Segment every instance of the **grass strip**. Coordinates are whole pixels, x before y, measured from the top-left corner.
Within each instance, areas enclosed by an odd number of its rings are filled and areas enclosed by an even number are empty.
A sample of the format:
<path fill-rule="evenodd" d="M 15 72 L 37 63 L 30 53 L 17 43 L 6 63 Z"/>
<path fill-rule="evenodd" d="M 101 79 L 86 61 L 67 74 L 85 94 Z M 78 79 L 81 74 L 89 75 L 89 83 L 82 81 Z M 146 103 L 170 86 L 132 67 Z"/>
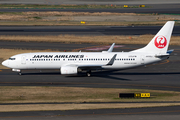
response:
<path fill-rule="evenodd" d="M 126 35 L 128 36 L 122 35 L 115 35 L 109 36 L 111 35 L 97 36 L 85 36 L 67 35 L 63 35 L 53 36 L 49 35 L 45 36 L 34 36 L 28 35 L 30 36 L 18 35 L 1 35 L 0 38 L 0 40 L 7 41 L 14 41 L 21 42 L 19 41 L 32 42 L 51 42 L 68 43 L 79 43 L 77 44 L 84 43 L 102 44 L 110 44 L 114 43 L 119 44 L 148 44 L 150 40 L 155 36 L 153 35 L 141 35 L 137 36 L 133 35 Z M 170 45 L 180 45 L 180 40 L 179 42 L 180 36 L 172 36 L 171 39 Z"/>
<path fill-rule="evenodd" d="M 52 86 L 54 87 L 46 86 L 1 86 L 0 89 L 0 103 L 40 103 L 69 102 L 77 102 L 81 103 L 90 102 L 132 102 L 153 101 L 180 101 L 180 92 L 168 91 L 153 90 L 129 89 L 108 88 L 93 88 L 73 87 L 58 87 Z M 151 93 L 151 98 L 143 99 L 134 99 L 136 98 L 128 99 L 124 99 L 126 98 L 120 99 L 119 97 L 119 93 L 143 93 L 141 92 L 147 93 Z M 57 83 L 52 83 L 55 84 Z"/>
<path fill-rule="evenodd" d="M 0 112 L 25 111 L 35 111 L 58 110 L 66 110 L 89 109 L 99 109 L 122 108 L 133 108 L 146 107 L 169 106 L 180 105 L 180 103 L 138 103 L 136 102 L 151 101 L 180 101 L 180 92 L 169 91 L 153 90 L 128 89 L 110 88 L 94 88 L 72 87 L 59 87 L 39 86 L 1 86 L 0 89 L 0 103 L 36 103 L 36 104 L 10 105 L 0 105 Z M 122 99 L 118 98 L 119 93 L 129 93 L 127 92 L 134 93 L 140 93 L 144 92 L 147 93 L 147 92 L 151 93 L 152 98 L 142 99 L 134 99 L 136 98 L 128 99 Z M 97 104 L 93 103 L 89 104 L 85 102 L 133 102 L 131 103 L 105 103 Z M 75 102 L 72 104 L 49 104 L 51 103 L 55 103 L 56 102 Z M 42 103 L 45 103 L 48 102 L 47 104 L 43 104 Z M 39 102 L 41 102 L 41 104 L 38 104 Z M 137 103 L 132 103 L 135 102 Z"/>
<path fill-rule="evenodd" d="M 151 14 L 147 14 L 127 13 L 121 13 L 101 12 L 92 12 L 94 13 L 88 12 L 62 12 L 54 11 L 40 12 L 36 12 L 32 11 L 30 12 L 0 12 L 0 25 L 97 25 L 112 26 L 110 25 L 117 26 L 115 25 L 122 26 L 141 25 L 163 25 L 166 21 L 170 21 L 175 20 L 177 25 L 178 23 L 179 25 L 179 16 L 177 15 L 165 15 Z M 85 24 L 81 24 L 81 21 L 85 21 Z M 131 18 L 132 19 L 134 20 L 132 22 Z"/>
<path fill-rule="evenodd" d="M 46 111 L 63 110 L 79 110 L 96 109 L 112 109 L 123 108 L 121 109 L 130 108 L 135 108 L 152 107 L 158 107 L 171 106 L 175 106 L 180 105 L 180 103 L 147 103 L 149 104 L 145 103 L 115 103 L 113 104 L 47 104 L 29 105 L 0 105 L 0 112 L 12 112 L 29 111 Z"/>

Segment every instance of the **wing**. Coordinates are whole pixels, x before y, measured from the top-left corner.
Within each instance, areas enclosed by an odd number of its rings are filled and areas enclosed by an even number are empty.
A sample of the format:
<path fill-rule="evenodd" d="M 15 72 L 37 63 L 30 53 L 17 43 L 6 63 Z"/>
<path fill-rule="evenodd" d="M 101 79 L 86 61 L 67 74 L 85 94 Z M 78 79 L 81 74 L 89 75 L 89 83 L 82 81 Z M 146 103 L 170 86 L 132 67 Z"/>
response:
<path fill-rule="evenodd" d="M 110 59 L 110 61 L 105 64 L 89 63 L 91 64 L 83 64 L 79 63 L 78 65 L 78 63 L 72 64 L 67 64 L 64 66 L 72 67 L 72 68 L 76 67 L 82 69 L 83 70 L 87 70 L 100 69 L 103 67 L 101 66 L 109 66 L 113 65 L 114 61 L 116 58 L 117 54 L 113 54 L 115 55 Z"/>

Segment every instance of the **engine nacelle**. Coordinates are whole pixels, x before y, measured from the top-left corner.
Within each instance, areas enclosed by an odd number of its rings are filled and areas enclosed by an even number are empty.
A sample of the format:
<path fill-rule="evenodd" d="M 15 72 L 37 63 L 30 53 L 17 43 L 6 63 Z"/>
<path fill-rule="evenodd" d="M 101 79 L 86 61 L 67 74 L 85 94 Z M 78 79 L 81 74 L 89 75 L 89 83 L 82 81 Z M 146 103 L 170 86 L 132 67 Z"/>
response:
<path fill-rule="evenodd" d="M 75 66 L 63 66 L 62 68 L 61 66 L 60 72 L 61 70 L 61 74 L 77 74 L 78 72 L 77 67 Z"/>

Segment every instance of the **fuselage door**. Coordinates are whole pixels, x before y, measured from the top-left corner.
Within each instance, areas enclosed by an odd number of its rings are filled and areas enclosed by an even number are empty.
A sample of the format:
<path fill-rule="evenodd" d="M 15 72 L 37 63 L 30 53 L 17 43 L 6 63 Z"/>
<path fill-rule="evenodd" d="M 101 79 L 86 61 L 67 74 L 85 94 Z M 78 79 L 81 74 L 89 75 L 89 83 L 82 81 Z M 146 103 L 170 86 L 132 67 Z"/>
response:
<path fill-rule="evenodd" d="M 21 64 L 26 64 L 26 56 L 24 54 L 21 58 Z"/>

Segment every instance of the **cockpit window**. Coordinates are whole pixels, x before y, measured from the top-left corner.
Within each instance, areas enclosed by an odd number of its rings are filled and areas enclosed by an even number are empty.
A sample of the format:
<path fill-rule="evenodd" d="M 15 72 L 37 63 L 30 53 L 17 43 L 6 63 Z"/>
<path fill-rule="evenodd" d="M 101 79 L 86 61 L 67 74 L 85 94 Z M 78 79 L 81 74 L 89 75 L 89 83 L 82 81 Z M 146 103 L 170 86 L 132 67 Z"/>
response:
<path fill-rule="evenodd" d="M 15 60 L 15 58 L 9 58 L 9 60 Z"/>

